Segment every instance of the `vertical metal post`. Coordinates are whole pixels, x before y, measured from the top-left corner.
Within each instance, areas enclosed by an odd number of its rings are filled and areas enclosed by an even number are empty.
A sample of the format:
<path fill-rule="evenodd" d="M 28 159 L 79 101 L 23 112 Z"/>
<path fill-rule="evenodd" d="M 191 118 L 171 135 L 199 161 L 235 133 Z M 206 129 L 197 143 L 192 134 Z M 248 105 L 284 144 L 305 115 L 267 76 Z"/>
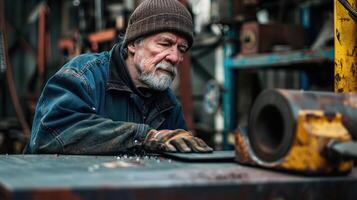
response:
<path fill-rule="evenodd" d="M 5 57 L 4 40 L 3 34 L 1 29 L 0 32 L 0 80 L 3 80 L 1 79 L 3 74 L 5 74 L 6 70 Z"/>
<path fill-rule="evenodd" d="M 300 23 L 305 29 L 310 30 L 311 24 L 311 6 L 307 5 L 300 7 Z M 308 74 L 303 70 L 299 72 L 300 85 L 300 89 L 307 90 L 309 90 L 310 86 L 310 82 Z"/>
<path fill-rule="evenodd" d="M 180 100 L 182 104 L 183 110 L 184 115 L 188 129 L 192 129 L 193 127 L 193 116 L 192 118 L 193 112 L 192 114 L 193 109 L 192 92 L 191 85 L 190 64 L 191 64 L 190 59 L 191 57 L 189 53 L 188 53 L 184 56 L 184 60 L 181 62 L 179 67 L 180 71 Z"/>
<path fill-rule="evenodd" d="M 5 88 L 4 89 L 5 83 L 6 64 L 5 62 L 5 50 L 4 43 L 5 43 L 4 39 L 3 30 L 2 26 L 5 25 L 5 20 L 3 16 L 1 16 L 0 19 L 0 86 L 4 87 L 1 89 L 0 90 L 0 105 L 6 105 L 6 101 Z M 6 106 L 2 106 L 1 108 L 0 106 L 0 119 L 5 116 L 6 116 Z M 4 3 L 3 0 L 0 0 L 0 12 L 2 12 L 6 9 L 2 8 L 4 7 Z"/>
<path fill-rule="evenodd" d="M 231 59 L 235 49 L 234 43 L 233 45 L 230 39 L 234 39 L 237 35 L 236 30 L 231 26 L 229 32 L 228 30 L 227 41 L 224 45 L 224 87 L 223 102 L 224 120 L 223 143 L 223 149 L 226 150 L 230 149 L 229 140 L 230 133 L 236 128 L 237 104 L 237 88 L 235 78 L 236 80 L 235 74 L 234 76 L 235 71 L 231 68 L 229 60 Z M 233 1 L 229 1 L 230 5 L 232 5 L 228 7 L 233 8 Z M 233 16 L 233 9 L 230 12 L 230 16 Z"/>
<path fill-rule="evenodd" d="M 224 51 L 224 60 L 225 58 L 224 65 L 224 89 L 223 100 L 224 120 L 223 143 L 223 149 L 226 150 L 231 149 L 228 147 L 230 147 L 228 139 L 230 134 L 234 129 L 236 125 L 237 119 L 236 121 L 237 105 L 237 90 L 235 78 L 234 71 L 228 64 L 227 59 L 231 59 L 230 55 L 229 55 L 232 50 L 233 49 L 232 44 L 225 44 Z M 231 30 L 229 34 L 232 34 Z"/>
<path fill-rule="evenodd" d="M 95 23 L 96 21 L 95 25 L 96 31 L 100 31 L 104 28 L 103 23 L 103 4 L 102 0 L 95 0 Z"/>
<path fill-rule="evenodd" d="M 352 19 L 349 15 L 345 7 L 337 0 L 334 0 L 334 28 L 335 62 L 335 92 L 357 92 L 357 22 Z M 356 11 L 356 0 L 349 0 L 349 2 Z"/>
<path fill-rule="evenodd" d="M 38 34 L 38 51 L 37 58 L 38 72 L 39 82 L 41 89 L 44 85 L 45 79 L 45 72 L 46 52 L 46 4 L 42 3 L 40 6 L 39 11 Z"/>
<path fill-rule="evenodd" d="M 188 129 L 192 129 L 193 127 L 193 116 L 192 118 L 193 112 L 193 102 L 192 98 L 191 79 L 190 67 L 191 63 L 191 56 L 189 51 L 184 57 L 183 61 L 181 62 L 179 67 L 180 73 L 180 99 L 182 104 L 184 116 L 187 124 Z M 179 0 L 182 4 L 186 6 L 188 5 L 187 0 Z"/>

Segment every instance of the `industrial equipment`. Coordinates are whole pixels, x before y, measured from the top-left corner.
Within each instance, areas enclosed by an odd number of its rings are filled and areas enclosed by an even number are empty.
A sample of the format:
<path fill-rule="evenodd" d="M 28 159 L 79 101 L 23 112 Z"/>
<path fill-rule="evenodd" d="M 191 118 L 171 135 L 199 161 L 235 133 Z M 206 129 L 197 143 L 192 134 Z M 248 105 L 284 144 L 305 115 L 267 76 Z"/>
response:
<path fill-rule="evenodd" d="M 347 173 L 353 168 L 353 161 L 357 156 L 357 144 L 351 140 L 357 139 L 357 94 L 345 94 L 329 92 L 309 92 L 289 90 L 276 90 L 267 90 L 260 94 L 253 105 L 248 122 L 248 132 L 237 130 L 235 137 L 236 160 L 241 163 L 310 174 L 324 174 Z M 355 39 L 356 27 L 354 3 L 350 4 L 346 1 L 339 0 L 335 2 L 335 92 L 356 92 L 355 69 L 356 61 L 355 48 Z"/>
<path fill-rule="evenodd" d="M 257 23 L 259 22 L 247 22 L 242 25 L 240 36 L 241 48 L 241 54 L 250 54 L 267 52 L 271 52 L 275 45 L 284 46 L 289 49 L 302 49 L 305 44 L 305 33 L 303 28 L 298 26 L 293 26 L 280 23 L 262 24 Z"/>
<path fill-rule="evenodd" d="M 341 94 L 330 92 L 308 92 L 293 90 L 271 89 L 263 92 L 258 96 L 252 108 L 249 120 L 248 133 L 241 131 L 237 131 L 236 136 L 236 160 L 241 163 L 257 165 L 272 168 L 311 174 L 345 173 L 351 170 L 353 166 L 353 157 L 356 157 L 356 145 L 351 141 L 357 137 L 357 94 Z"/>

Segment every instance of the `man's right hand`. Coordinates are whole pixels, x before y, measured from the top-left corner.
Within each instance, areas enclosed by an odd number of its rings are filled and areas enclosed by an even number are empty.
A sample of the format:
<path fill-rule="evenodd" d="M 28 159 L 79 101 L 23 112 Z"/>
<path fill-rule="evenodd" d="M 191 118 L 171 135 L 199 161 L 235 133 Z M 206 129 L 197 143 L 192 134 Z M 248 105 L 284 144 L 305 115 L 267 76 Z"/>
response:
<path fill-rule="evenodd" d="M 182 129 L 170 130 L 162 130 L 158 131 L 153 129 L 148 132 L 148 133 L 144 141 L 144 148 L 147 150 L 155 151 L 178 152 L 211 152 L 214 150 L 207 145 L 204 141 L 199 138 L 195 137 L 189 132 Z"/>

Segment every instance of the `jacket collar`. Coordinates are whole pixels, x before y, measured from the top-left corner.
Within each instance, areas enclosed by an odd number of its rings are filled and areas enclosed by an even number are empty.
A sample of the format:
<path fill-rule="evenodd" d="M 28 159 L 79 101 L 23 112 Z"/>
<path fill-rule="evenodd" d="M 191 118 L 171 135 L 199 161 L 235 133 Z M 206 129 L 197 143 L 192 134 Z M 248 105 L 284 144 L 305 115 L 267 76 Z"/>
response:
<path fill-rule="evenodd" d="M 117 44 L 111 49 L 110 60 L 109 73 L 109 77 L 107 85 L 107 90 L 113 90 L 132 93 L 135 87 L 129 75 L 125 61 L 121 52 L 121 46 Z"/>

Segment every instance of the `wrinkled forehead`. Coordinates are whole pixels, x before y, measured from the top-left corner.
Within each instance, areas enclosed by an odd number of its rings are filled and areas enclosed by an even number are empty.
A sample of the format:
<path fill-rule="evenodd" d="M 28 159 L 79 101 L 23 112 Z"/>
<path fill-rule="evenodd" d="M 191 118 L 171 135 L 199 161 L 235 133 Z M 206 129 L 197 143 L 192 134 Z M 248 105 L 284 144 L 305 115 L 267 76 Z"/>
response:
<path fill-rule="evenodd" d="M 167 40 L 172 42 L 177 43 L 180 45 L 188 46 L 188 42 L 186 38 L 183 36 L 179 34 L 171 32 L 160 32 L 162 33 L 158 33 L 148 36 L 149 37 L 155 40 Z"/>

